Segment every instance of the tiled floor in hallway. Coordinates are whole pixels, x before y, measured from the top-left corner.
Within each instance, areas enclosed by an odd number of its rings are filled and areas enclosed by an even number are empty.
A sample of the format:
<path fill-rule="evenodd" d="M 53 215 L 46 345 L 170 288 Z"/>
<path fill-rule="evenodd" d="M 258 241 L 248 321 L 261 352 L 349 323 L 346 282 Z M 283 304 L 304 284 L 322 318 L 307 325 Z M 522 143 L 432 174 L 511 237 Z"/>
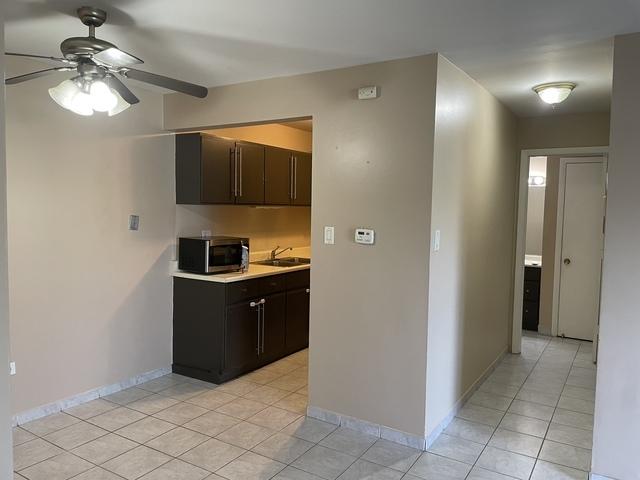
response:
<path fill-rule="evenodd" d="M 524 338 L 522 356 L 507 356 L 427 453 L 304 417 L 307 401 L 307 351 L 301 352 L 219 387 L 176 375 L 169 375 L 16 428 L 14 434 L 15 479 L 45 480 L 137 480 L 268 480 L 358 480 L 405 480 L 577 479 L 587 478 L 590 456 L 595 370 L 590 358 L 590 344 L 529 336 Z"/>

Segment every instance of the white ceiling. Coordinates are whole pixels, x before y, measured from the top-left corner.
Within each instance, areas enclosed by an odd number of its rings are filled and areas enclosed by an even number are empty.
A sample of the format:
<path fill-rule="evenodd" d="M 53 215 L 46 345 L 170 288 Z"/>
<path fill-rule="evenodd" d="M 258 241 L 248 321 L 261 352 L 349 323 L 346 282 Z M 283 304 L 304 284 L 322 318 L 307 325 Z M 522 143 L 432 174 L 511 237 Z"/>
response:
<path fill-rule="evenodd" d="M 442 53 L 480 82 L 520 116 L 608 110 L 611 78 L 612 35 L 640 30 L 640 0 L 216 0 L 11 0 L 6 7 L 8 13 L 5 29 L 7 51 L 59 55 L 58 43 L 66 37 L 85 35 L 87 30 L 73 15 L 75 8 L 86 2 L 107 9 L 110 14 L 109 22 L 98 30 L 99 36 L 144 59 L 147 70 L 210 86 L 315 71 L 437 52 Z M 539 102 L 531 91 L 533 84 L 564 80 L 578 82 L 578 87 L 571 97 L 554 111 Z"/>

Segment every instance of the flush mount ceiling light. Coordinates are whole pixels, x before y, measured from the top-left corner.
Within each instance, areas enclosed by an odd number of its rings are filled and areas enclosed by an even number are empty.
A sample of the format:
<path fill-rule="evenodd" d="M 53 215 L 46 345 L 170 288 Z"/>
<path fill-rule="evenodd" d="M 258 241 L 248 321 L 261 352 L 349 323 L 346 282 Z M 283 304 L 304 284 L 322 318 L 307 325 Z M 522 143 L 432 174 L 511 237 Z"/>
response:
<path fill-rule="evenodd" d="M 206 97 L 208 92 L 204 87 L 175 79 L 131 68 L 134 65 L 143 64 L 142 60 L 119 49 L 114 44 L 95 37 L 95 28 L 100 26 L 106 21 L 107 15 L 105 11 L 91 7 L 82 7 L 77 10 L 78 17 L 89 29 L 89 37 L 72 37 L 63 41 L 60 46 L 63 58 L 17 53 L 5 53 L 6 55 L 31 58 L 58 63 L 54 67 L 6 79 L 4 84 L 9 85 L 17 84 L 55 72 L 76 72 L 78 75 L 61 83 L 48 91 L 52 99 L 61 106 L 79 115 L 89 116 L 96 112 L 107 112 L 109 116 L 120 113 L 140 100 L 117 78 L 116 74 L 125 78 L 129 78 L 200 98 Z"/>
<path fill-rule="evenodd" d="M 560 103 L 567 99 L 576 86 L 576 84 L 571 82 L 558 82 L 554 83 L 549 83 L 538 85 L 533 87 L 533 91 L 537 93 L 541 100 L 550 105 L 555 105 Z"/>

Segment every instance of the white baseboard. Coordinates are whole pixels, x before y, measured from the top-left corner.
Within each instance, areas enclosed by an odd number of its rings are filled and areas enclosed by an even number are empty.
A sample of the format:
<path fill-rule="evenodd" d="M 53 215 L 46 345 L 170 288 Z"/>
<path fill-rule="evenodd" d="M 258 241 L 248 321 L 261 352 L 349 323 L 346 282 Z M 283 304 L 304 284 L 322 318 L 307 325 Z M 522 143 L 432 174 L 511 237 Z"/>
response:
<path fill-rule="evenodd" d="M 35 420 L 90 401 L 154 379 L 165 375 L 171 373 L 171 367 L 164 367 L 135 376 L 121 382 L 101 387 L 51 403 L 14 415 L 12 421 L 13 427 Z"/>
<path fill-rule="evenodd" d="M 609 477 L 592 473 L 589 474 L 589 479 L 592 480 L 617 480 L 612 477 Z"/>
<path fill-rule="evenodd" d="M 448 426 L 471 396 L 475 393 L 481 384 L 490 376 L 507 353 L 508 351 L 508 347 L 506 347 L 502 352 L 473 384 L 469 388 L 457 402 L 449 413 L 426 437 L 426 448 L 429 448 L 435 442 L 438 437 Z"/>
<path fill-rule="evenodd" d="M 551 326 L 548 326 L 539 324 L 538 327 L 538 333 L 543 334 L 541 335 L 551 336 Z"/>
<path fill-rule="evenodd" d="M 307 416 L 330 423 L 371 435 L 420 450 L 425 450 L 425 439 L 421 436 L 404 432 L 385 426 L 362 420 L 349 416 L 343 415 L 317 407 L 309 406 L 307 410 Z"/>

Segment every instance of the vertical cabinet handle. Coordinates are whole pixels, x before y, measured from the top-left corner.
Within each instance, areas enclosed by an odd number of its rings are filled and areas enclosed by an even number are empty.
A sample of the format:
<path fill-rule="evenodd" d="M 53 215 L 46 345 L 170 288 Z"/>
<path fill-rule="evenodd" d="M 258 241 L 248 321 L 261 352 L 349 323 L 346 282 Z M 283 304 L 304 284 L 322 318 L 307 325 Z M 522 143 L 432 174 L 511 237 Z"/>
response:
<path fill-rule="evenodd" d="M 266 304 L 265 299 L 261 299 L 262 307 L 261 309 L 262 313 L 262 325 L 261 346 L 261 353 L 264 354 L 265 348 L 264 350 L 265 342 L 265 309 L 266 307 L 265 302 Z"/>
<path fill-rule="evenodd" d="M 292 201 L 293 197 L 293 182 L 294 184 L 293 175 L 294 170 L 293 163 L 293 156 L 292 154 L 289 158 L 290 176 L 290 185 L 289 192 L 290 198 Z"/>
<path fill-rule="evenodd" d="M 238 173 L 239 181 L 239 196 L 242 197 L 243 195 L 243 151 L 242 147 L 238 147 L 239 153 L 239 175 Z"/>
<path fill-rule="evenodd" d="M 258 356 L 264 352 L 264 348 L 265 342 L 264 338 L 265 326 L 265 319 L 264 306 L 266 301 L 264 298 L 259 301 L 253 301 L 248 304 L 252 308 L 257 308 L 257 343 L 256 347 Z"/>
<path fill-rule="evenodd" d="M 297 199 L 297 170 L 298 158 L 296 157 L 294 157 L 294 189 L 293 198 L 294 200 Z"/>
<path fill-rule="evenodd" d="M 310 289 L 308 287 L 306 290 L 307 295 L 308 294 L 310 293 Z"/>

